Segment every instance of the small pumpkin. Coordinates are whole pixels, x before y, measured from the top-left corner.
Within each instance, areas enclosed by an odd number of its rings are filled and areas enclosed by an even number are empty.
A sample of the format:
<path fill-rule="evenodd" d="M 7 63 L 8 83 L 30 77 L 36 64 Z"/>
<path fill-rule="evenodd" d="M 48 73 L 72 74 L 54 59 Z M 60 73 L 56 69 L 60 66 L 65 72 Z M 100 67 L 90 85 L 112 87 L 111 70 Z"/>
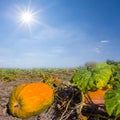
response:
<path fill-rule="evenodd" d="M 54 99 L 54 93 L 52 88 L 48 85 L 44 83 L 40 82 L 33 82 L 35 83 L 24 84 L 18 85 L 13 91 L 9 99 L 9 103 L 8 106 L 10 111 L 12 115 L 20 118 L 26 118 L 36 115 L 40 113 L 51 105 Z"/>
<path fill-rule="evenodd" d="M 110 89 L 104 89 L 106 90 L 102 89 L 103 90 L 99 89 L 95 91 L 88 91 L 85 95 L 85 99 L 86 103 L 89 103 L 90 101 L 96 104 L 104 104 L 104 97 L 105 93 Z"/>

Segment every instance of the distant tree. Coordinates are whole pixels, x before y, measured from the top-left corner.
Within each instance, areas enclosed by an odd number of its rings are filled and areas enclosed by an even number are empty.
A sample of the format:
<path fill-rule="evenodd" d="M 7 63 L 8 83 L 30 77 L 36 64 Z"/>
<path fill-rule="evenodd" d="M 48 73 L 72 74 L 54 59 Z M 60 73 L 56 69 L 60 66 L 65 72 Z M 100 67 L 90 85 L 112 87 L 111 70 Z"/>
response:
<path fill-rule="evenodd" d="M 106 62 L 107 64 L 111 65 L 113 65 L 111 64 L 116 65 L 120 64 L 120 61 L 109 60 L 109 58 Z"/>

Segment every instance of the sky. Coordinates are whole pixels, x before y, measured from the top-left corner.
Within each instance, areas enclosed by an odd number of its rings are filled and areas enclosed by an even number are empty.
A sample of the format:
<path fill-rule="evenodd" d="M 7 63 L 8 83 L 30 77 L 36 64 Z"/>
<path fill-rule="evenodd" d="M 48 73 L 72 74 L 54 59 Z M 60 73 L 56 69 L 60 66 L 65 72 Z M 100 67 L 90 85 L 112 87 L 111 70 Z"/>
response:
<path fill-rule="evenodd" d="M 52 68 L 68 68 L 75 67 L 83 65 L 87 62 L 104 62 L 108 59 L 118 61 L 120 61 L 120 54 L 119 50 L 120 46 L 120 0 L 0 0 L 0 67 L 15 68 L 45 68 L 43 67 Z M 26 12 L 30 12 L 32 20 L 27 22 L 22 18 L 22 14 Z"/>

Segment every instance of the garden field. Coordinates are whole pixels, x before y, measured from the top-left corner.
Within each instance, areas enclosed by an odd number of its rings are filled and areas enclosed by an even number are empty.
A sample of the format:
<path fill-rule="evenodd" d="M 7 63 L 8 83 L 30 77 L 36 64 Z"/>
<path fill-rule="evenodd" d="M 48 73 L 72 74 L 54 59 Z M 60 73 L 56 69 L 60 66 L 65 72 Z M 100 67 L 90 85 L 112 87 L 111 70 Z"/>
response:
<path fill-rule="evenodd" d="M 23 119 L 18 117 L 14 115 L 13 115 L 9 108 L 9 99 L 14 88 L 15 89 L 18 85 L 27 83 L 28 84 L 36 82 L 41 82 L 46 84 L 50 86 L 54 91 L 54 100 L 50 107 L 45 110 L 37 115 L 24 119 L 27 120 L 119 120 L 120 118 L 120 62 L 108 61 L 106 62 L 97 63 L 91 62 L 87 63 L 83 66 L 82 66 L 75 68 L 68 69 L 48 68 L 24 69 L 12 68 L 0 68 L 0 120 L 21 120 Z"/>

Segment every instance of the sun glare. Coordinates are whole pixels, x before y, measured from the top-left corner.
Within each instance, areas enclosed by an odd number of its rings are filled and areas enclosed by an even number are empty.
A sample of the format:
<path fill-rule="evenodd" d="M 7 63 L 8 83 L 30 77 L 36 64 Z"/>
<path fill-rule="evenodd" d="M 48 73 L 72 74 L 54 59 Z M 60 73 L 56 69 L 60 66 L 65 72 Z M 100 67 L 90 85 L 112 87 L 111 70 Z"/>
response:
<path fill-rule="evenodd" d="M 39 23 L 38 18 L 38 14 L 39 12 L 34 10 L 29 6 L 24 7 L 26 6 L 23 7 L 17 6 L 17 9 L 16 13 L 18 22 L 20 26 L 21 28 L 21 26 L 25 27 L 29 27 L 27 28 L 31 29 L 31 27 L 35 24 Z"/>
<path fill-rule="evenodd" d="M 34 18 L 35 17 L 31 14 L 33 13 L 27 12 L 23 12 L 21 15 L 21 20 L 24 24 L 28 24 L 32 22 L 33 22 Z"/>
<path fill-rule="evenodd" d="M 37 22 L 37 15 L 35 11 L 27 10 L 21 10 L 21 12 L 19 14 L 19 18 L 20 24 L 25 26 L 28 25 L 26 26 L 31 27 L 31 25 Z"/>

